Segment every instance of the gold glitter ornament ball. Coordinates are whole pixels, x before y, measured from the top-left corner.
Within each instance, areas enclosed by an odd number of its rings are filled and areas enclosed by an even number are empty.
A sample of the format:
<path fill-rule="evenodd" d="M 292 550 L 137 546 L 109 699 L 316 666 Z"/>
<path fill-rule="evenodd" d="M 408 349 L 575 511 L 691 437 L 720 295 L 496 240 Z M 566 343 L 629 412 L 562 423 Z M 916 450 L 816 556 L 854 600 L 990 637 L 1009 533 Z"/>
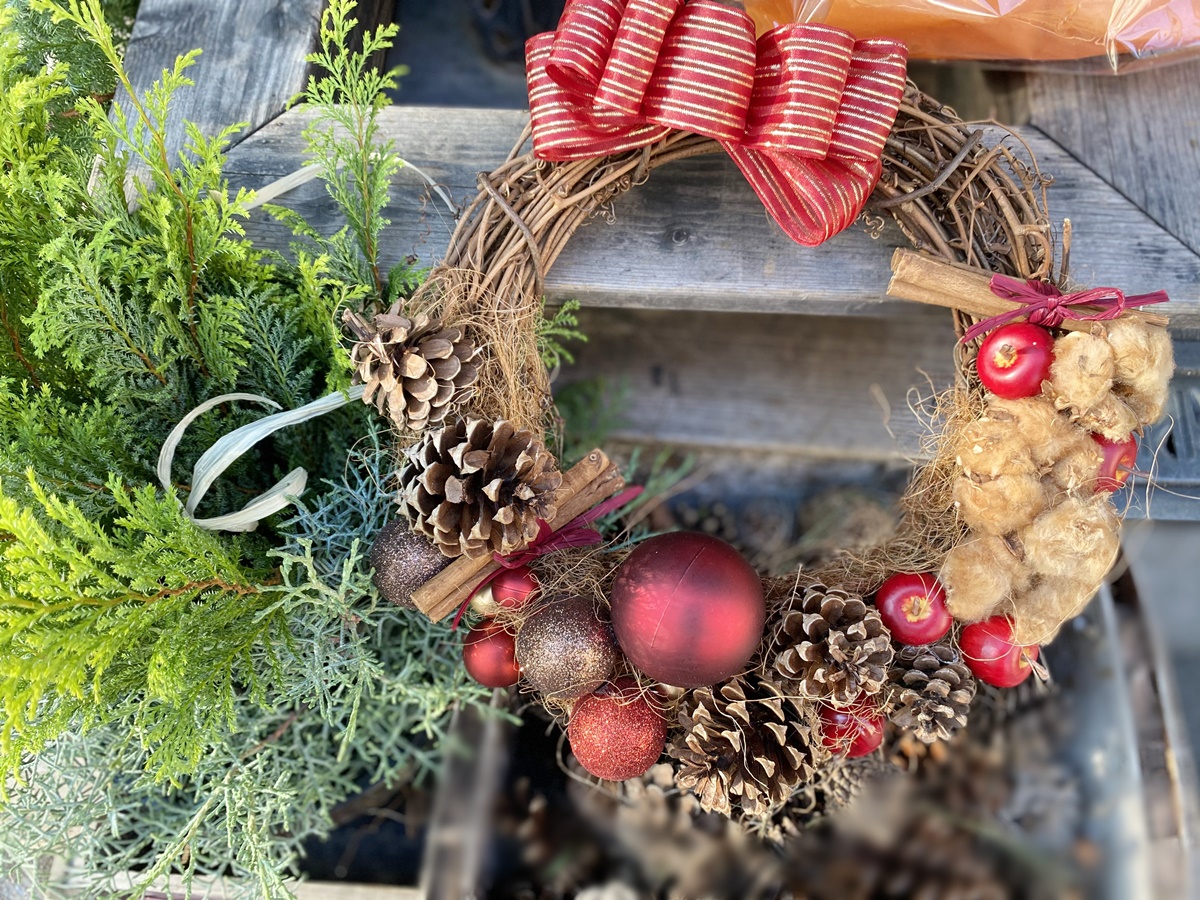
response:
<path fill-rule="evenodd" d="M 378 534 L 370 551 L 369 561 L 374 570 L 373 581 L 383 598 L 399 606 L 413 607 L 412 593 L 447 566 L 451 562 L 424 536 L 412 531 L 407 519 L 397 518 L 388 522 Z"/>
<path fill-rule="evenodd" d="M 556 700 L 571 700 L 592 692 L 606 681 L 612 673 L 617 660 L 618 652 L 610 624 L 597 616 L 593 603 L 584 597 L 571 596 L 552 599 L 531 614 L 521 625 L 516 642 L 516 656 L 525 680 L 546 698 Z"/>

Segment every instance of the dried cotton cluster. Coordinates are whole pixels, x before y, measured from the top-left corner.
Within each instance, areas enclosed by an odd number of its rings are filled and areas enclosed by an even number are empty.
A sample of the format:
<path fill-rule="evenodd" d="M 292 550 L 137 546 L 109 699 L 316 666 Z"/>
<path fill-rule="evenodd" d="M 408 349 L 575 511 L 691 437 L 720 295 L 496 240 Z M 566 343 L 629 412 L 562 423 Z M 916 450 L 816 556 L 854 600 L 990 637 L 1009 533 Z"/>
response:
<path fill-rule="evenodd" d="M 1119 517 L 1109 494 L 1095 489 L 1103 456 L 1092 432 L 1117 442 L 1162 417 L 1174 364 L 1167 330 L 1124 317 L 1088 332 L 1070 332 L 1054 341 L 1055 362 L 1039 396 L 1012 400 L 990 396 L 983 416 L 967 425 L 957 436 L 953 448 L 959 471 L 953 486 L 953 501 L 970 534 L 947 555 L 941 574 L 951 612 L 959 621 L 976 621 L 1001 612 L 1013 616 L 1015 637 L 1021 644 L 1049 642 L 1063 622 L 1080 612 L 1115 560 L 1119 546 Z"/>

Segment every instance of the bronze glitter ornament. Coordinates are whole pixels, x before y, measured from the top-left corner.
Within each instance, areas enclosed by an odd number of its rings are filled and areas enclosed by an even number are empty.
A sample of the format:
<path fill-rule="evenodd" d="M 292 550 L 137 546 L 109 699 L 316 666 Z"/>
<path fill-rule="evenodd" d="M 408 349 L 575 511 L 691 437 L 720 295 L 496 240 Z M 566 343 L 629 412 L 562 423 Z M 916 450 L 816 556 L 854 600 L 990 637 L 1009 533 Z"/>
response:
<path fill-rule="evenodd" d="M 598 617 L 591 601 L 582 597 L 573 596 L 553 599 L 530 615 L 521 626 L 516 640 L 516 654 L 525 680 L 549 700 L 572 700 L 592 692 L 605 682 L 613 672 L 618 652 L 610 624 Z"/>
<path fill-rule="evenodd" d="M 369 562 L 374 569 L 373 582 L 383 597 L 395 605 L 413 608 L 412 594 L 451 562 L 424 536 L 414 532 L 406 520 L 398 518 L 390 521 L 380 530 L 370 551 Z"/>

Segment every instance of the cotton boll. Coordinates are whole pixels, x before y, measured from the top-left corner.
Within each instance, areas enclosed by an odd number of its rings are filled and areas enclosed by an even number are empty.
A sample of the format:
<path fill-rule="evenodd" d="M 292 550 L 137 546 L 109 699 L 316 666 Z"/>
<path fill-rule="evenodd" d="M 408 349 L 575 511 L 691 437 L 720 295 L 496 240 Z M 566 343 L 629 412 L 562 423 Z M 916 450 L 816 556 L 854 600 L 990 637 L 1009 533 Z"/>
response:
<path fill-rule="evenodd" d="M 1069 497 L 1039 516 L 1021 535 L 1026 560 L 1033 572 L 1047 579 L 1074 581 L 1088 591 L 1095 591 L 1115 560 L 1119 547 L 1119 519 L 1106 494 L 1100 494 L 1085 498 Z"/>
<path fill-rule="evenodd" d="M 1097 405 L 1112 391 L 1114 370 L 1114 351 L 1105 338 L 1085 332 L 1070 332 L 1056 341 L 1050 375 L 1050 392 L 1056 407 L 1081 413 Z"/>
<path fill-rule="evenodd" d="M 1114 379 L 1117 384 L 1116 390 L 1144 424 L 1150 424 L 1161 418 L 1167 400 L 1169 383 L 1175 368 L 1171 339 L 1165 328 L 1154 326 L 1126 317 L 1107 323 L 1108 341 L 1114 352 Z"/>
<path fill-rule="evenodd" d="M 1094 587 L 1090 588 L 1073 579 L 1042 578 L 1028 590 L 1017 596 L 1012 613 L 1014 641 L 1023 645 L 1049 643 L 1056 635 L 1063 624 L 1083 611 L 1094 592 Z"/>
<path fill-rule="evenodd" d="M 956 478 L 953 488 L 953 498 L 963 521 L 973 529 L 995 535 L 1004 535 L 1030 524 L 1047 506 L 1047 498 L 1041 481 L 1036 475 L 1002 475 L 996 478 L 978 481 L 965 477 Z"/>
<path fill-rule="evenodd" d="M 1124 440 L 1134 431 L 1140 427 L 1139 416 L 1116 394 L 1110 393 L 1102 401 L 1079 416 L 1078 424 L 1086 430 L 1098 433 L 1111 440 L 1118 442 Z"/>
<path fill-rule="evenodd" d="M 957 462 L 966 475 L 987 479 L 1004 475 L 1031 475 L 1035 470 L 1030 445 L 1021 429 L 1015 427 L 1011 419 L 986 417 L 968 423 L 959 433 L 953 446 Z"/>
<path fill-rule="evenodd" d="M 1011 597 L 1014 590 L 1019 590 L 1026 579 L 1025 567 L 1003 539 L 994 535 L 973 533 L 964 541 L 951 550 L 944 561 L 939 578 L 946 591 L 947 608 L 956 619 L 967 622 L 982 620 L 996 613 Z"/>
<path fill-rule="evenodd" d="M 1028 446 L 1033 462 L 1041 472 L 1046 472 L 1061 458 L 1077 445 L 1082 433 L 1080 429 L 1072 424 L 1066 415 L 1057 411 L 1050 400 L 1042 396 L 1028 398 L 1014 399 L 991 398 L 986 414 L 989 418 L 1020 434 L 1022 442 Z"/>
<path fill-rule="evenodd" d="M 1049 473 L 1049 480 L 1056 494 L 1077 493 L 1084 492 L 1090 495 L 1094 490 L 1103 457 L 1102 449 L 1089 434 L 1072 427 L 1073 440 L 1054 464 Z"/>

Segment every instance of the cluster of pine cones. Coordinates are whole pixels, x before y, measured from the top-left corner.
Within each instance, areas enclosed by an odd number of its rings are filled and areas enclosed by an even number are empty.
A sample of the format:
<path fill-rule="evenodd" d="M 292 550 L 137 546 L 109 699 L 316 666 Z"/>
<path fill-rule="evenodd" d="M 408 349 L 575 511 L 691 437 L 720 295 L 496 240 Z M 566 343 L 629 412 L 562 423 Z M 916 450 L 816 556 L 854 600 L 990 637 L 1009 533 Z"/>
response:
<path fill-rule="evenodd" d="M 792 831 L 794 822 L 812 818 L 814 791 L 824 791 L 832 774 L 847 764 L 824 747 L 817 712 L 820 703 L 843 708 L 868 696 L 889 712 L 891 723 L 926 744 L 948 740 L 964 725 L 976 690 L 976 681 L 949 640 L 926 646 L 895 646 L 876 609 L 857 596 L 816 583 L 796 593 L 790 606 L 768 623 L 765 649 L 752 669 L 721 684 L 688 692 L 680 701 L 677 733 L 667 750 L 676 761 L 675 785 L 698 796 L 701 808 L 759 824 L 768 836 L 783 836 Z"/>

